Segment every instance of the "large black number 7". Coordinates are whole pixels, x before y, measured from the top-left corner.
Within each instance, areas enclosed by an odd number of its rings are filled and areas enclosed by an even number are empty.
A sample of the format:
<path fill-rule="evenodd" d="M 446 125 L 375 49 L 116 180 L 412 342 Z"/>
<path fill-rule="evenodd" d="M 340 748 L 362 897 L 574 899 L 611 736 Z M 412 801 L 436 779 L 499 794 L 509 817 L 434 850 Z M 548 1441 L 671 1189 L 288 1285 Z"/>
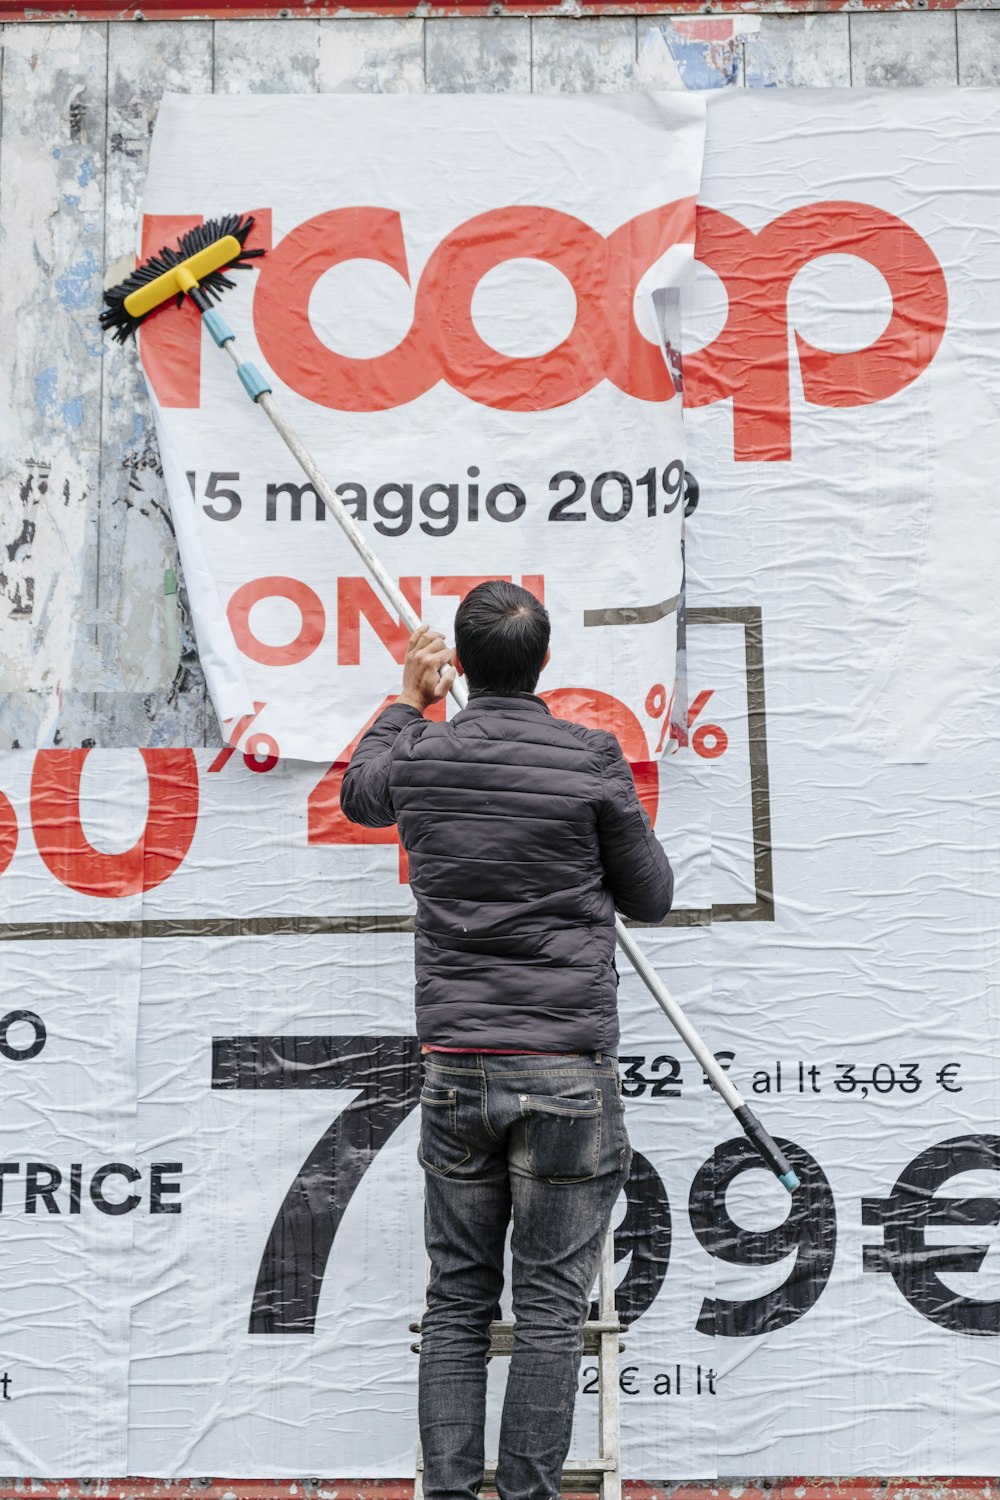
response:
<path fill-rule="evenodd" d="M 278 1035 L 213 1038 L 212 1088 L 217 1089 L 356 1089 L 360 1091 L 319 1139 L 290 1186 L 269 1233 L 260 1263 L 249 1320 L 250 1334 L 313 1333 L 319 1297 L 333 1241 L 351 1197 L 374 1158 L 420 1100 L 420 1053 L 417 1038 L 400 1036 L 310 1036 Z"/>

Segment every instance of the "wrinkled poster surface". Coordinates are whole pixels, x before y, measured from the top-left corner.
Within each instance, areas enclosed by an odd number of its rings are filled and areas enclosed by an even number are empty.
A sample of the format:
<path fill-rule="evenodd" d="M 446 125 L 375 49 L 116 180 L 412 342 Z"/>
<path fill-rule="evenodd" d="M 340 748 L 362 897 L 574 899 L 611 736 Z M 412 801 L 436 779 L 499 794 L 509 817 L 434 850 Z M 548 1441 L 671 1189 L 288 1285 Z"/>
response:
<path fill-rule="evenodd" d="M 458 600 L 483 576 L 509 576 L 545 599 L 555 631 L 546 684 L 562 712 L 617 732 L 633 761 L 661 754 L 674 678 L 685 457 L 681 407 L 677 287 L 690 276 L 705 127 L 705 100 L 689 96 L 569 97 L 217 97 L 168 96 L 157 119 L 144 202 L 144 254 L 199 220 L 240 209 L 256 216 L 247 247 L 267 250 L 225 295 L 223 311 L 290 422 L 416 612 L 449 635 Z M 253 406 L 191 307 L 166 309 L 144 325 L 140 342 L 210 690 L 230 743 L 265 742 L 283 755 L 322 760 L 343 751 L 395 690 L 408 632 L 369 581 L 362 564 L 264 414 Z"/>
<path fill-rule="evenodd" d="M 667 928 L 637 934 L 696 1024 L 793 1159 L 804 1185 L 791 1201 L 763 1170 L 623 962 L 621 1072 L 638 1164 L 617 1214 L 619 1302 L 630 1328 L 622 1361 L 624 1473 L 646 1479 L 802 1473 L 988 1474 L 998 1466 L 1000 1149 L 996 617 L 998 382 L 988 310 L 995 302 L 998 108 L 990 93 L 914 94 L 741 96 L 711 104 L 698 233 L 699 276 L 684 295 L 688 460 L 703 493 L 687 531 L 688 742 L 642 773 L 642 795 L 678 871 L 678 909 Z M 242 740 L 237 750 L 13 753 L 0 758 L 0 1074 L 6 1081 L 0 1173 L 3 1451 L 9 1472 L 399 1476 L 413 1473 L 416 1359 L 408 1352 L 422 1281 L 409 891 L 392 833 L 355 838 L 338 813 L 338 763 L 277 762 Z M 595 1370 L 584 1360 L 574 1453 L 594 1451 Z M 491 1447 L 504 1375 L 492 1366 Z"/>

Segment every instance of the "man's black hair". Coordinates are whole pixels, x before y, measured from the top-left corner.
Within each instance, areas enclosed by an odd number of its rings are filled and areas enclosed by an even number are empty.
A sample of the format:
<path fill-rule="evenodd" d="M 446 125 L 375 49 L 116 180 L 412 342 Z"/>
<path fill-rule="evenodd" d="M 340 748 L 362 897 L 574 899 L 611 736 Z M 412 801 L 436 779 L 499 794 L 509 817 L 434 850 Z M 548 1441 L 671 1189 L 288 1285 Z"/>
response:
<path fill-rule="evenodd" d="M 470 695 L 492 694 L 507 695 L 534 691 L 549 643 L 550 624 L 547 612 L 538 599 L 526 589 L 502 580 L 488 580 L 473 588 L 459 606 L 455 621 L 456 652 L 468 680 Z"/>

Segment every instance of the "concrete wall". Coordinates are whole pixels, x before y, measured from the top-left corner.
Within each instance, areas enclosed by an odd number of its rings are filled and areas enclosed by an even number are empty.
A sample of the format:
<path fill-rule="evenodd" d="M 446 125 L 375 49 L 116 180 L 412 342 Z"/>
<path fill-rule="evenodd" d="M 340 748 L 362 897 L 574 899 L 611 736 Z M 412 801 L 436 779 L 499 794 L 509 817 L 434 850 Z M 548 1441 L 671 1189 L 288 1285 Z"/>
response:
<path fill-rule="evenodd" d="M 150 426 L 132 352 L 109 347 L 95 323 L 105 269 L 132 249 L 150 133 L 163 90 L 191 92 L 614 91 L 651 87 L 1000 85 L 1000 10 L 967 6 L 960 9 L 755 15 L 701 20 L 609 18 L 366 19 L 8 25 L 2 30 L 0 125 L 0 748 L 48 744 L 197 745 L 219 741 L 193 642 Z"/>

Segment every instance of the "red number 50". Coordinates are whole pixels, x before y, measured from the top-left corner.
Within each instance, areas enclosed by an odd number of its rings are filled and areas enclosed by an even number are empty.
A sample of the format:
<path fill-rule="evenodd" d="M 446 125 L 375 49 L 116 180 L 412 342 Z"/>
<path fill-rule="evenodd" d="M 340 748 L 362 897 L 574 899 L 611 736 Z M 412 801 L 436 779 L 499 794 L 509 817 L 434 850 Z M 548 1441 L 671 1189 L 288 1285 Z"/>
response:
<path fill-rule="evenodd" d="M 35 756 L 30 797 L 32 827 L 38 852 L 54 878 L 81 894 L 105 898 L 114 898 L 146 892 L 163 883 L 179 867 L 189 850 L 196 827 L 199 801 L 197 764 L 192 750 L 140 750 L 148 776 L 149 802 L 146 824 L 132 848 L 120 853 L 104 853 L 94 848 L 84 832 L 80 814 L 80 783 L 88 749 L 39 751 Z"/>

